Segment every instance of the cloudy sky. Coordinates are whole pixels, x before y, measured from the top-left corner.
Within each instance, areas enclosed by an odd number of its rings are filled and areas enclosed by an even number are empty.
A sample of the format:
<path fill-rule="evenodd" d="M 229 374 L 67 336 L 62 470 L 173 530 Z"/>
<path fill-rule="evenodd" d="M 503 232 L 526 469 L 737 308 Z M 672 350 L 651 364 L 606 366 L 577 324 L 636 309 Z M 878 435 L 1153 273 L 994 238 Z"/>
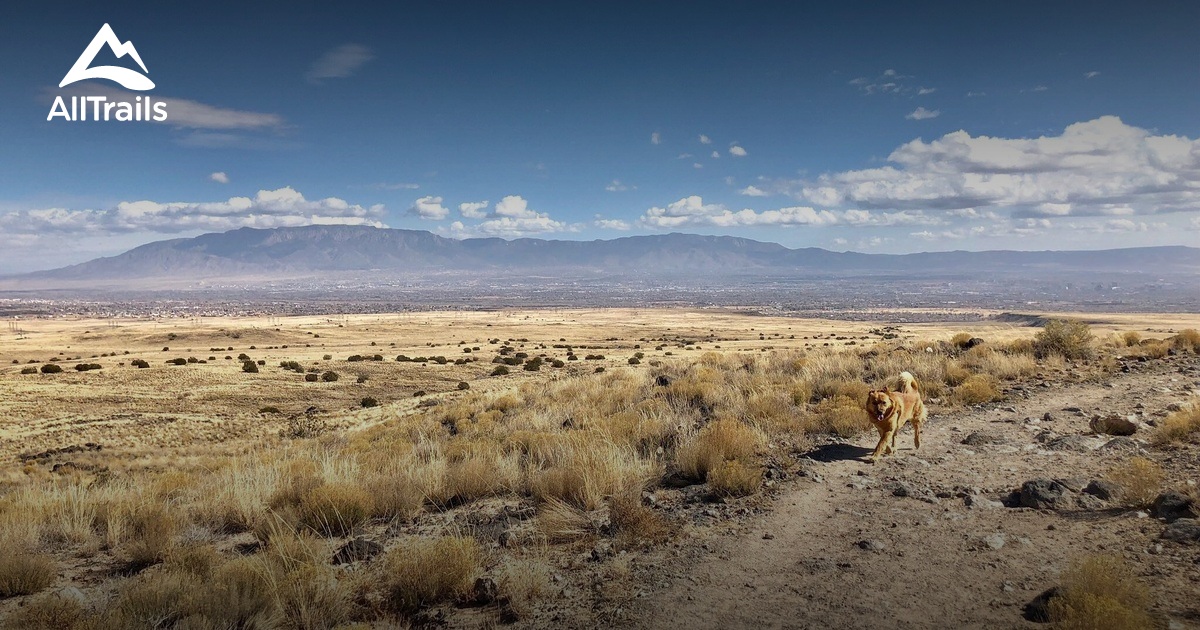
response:
<path fill-rule="evenodd" d="M 7 9 L 0 52 L 7 61 L 0 90 L 0 273 L 61 266 L 151 241 L 235 228 L 341 223 L 428 230 L 450 237 L 594 239 L 674 231 L 742 236 L 799 247 L 888 252 L 961 249 L 1076 249 L 1200 242 L 1200 2 L 1089 2 L 768 3 L 605 3 L 397 2 L 376 7 L 341 3 L 297 14 L 286 4 L 145 3 L 133 10 L 70 2 Z M 156 87 L 145 93 L 169 106 L 166 123 L 46 121 L 55 96 L 96 95 L 126 101 L 138 95 L 104 79 L 57 86 L 104 23 L 135 46 Z M 137 65 L 104 49 L 93 65 Z"/>

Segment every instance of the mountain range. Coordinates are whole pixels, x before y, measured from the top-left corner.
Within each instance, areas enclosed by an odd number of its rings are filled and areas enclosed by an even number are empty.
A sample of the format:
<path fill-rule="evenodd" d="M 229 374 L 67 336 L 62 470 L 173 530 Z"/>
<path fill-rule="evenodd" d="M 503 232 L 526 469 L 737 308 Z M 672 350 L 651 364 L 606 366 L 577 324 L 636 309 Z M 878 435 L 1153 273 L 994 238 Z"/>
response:
<path fill-rule="evenodd" d="M 588 241 L 482 238 L 458 240 L 423 231 L 353 226 L 311 226 L 263 229 L 243 228 L 225 232 L 149 243 L 117 255 L 57 269 L 10 277 L 21 285 L 145 280 L 252 279 L 284 279 L 370 271 L 400 274 L 411 272 L 548 273 L 685 274 L 735 275 L 750 273 L 790 274 L 907 273 L 974 274 L 980 273 L 1101 272 L 1200 275 L 1200 248 L 1178 246 L 1078 251 L 956 251 L 904 254 L 839 253 L 818 248 L 790 249 L 779 244 L 734 237 L 675 233 Z"/>

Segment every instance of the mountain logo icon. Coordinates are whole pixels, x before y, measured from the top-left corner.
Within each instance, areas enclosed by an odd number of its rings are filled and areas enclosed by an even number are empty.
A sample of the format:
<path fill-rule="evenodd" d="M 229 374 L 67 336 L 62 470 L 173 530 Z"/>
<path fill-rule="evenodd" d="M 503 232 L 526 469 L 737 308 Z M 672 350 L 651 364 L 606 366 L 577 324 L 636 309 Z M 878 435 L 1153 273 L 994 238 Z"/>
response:
<path fill-rule="evenodd" d="M 105 23 L 98 32 L 59 84 L 60 88 L 79 81 L 90 79 L 107 79 L 113 81 L 130 90 L 141 91 L 151 90 L 156 86 L 148 77 L 131 69 L 117 66 L 102 66 L 90 67 L 101 47 L 107 45 L 117 58 L 121 58 L 128 54 L 141 68 L 143 72 L 149 73 L 132 42 L 121 43 L 109 24 Z"/>

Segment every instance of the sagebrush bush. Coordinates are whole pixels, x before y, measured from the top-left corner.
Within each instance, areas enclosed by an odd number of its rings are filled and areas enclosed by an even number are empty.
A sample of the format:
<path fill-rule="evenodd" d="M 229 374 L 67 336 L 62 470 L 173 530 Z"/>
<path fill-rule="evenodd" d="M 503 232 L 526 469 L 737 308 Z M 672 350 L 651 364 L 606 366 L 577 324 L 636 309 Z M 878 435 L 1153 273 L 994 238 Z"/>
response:
<path fill-rule="evenodd" d="M 759 433 L 745 424 L 733 419 L 723 418 L 709 423 L 694 436 L 682 444 L 676 453 L 676 462 L 680 472 L 692 478 L 701 480 L 706 479 L 710 471 L 724 463 L 726 460 L 748 458 L 754 455 L 762 441 Z"/>
<path fill-rule="evenodd" d="M 1141 342 L 1141 335 L 1135 331 L 1127 331 L 1121 335 L 1121 339 L 1125 346 L 1129 347 L 1136 346 Z"/>
<path fill-rule="evenodd" d="M 1087 323 L 1077 320 L 1052 319 L 1047 321 L 1043 329 L 1035 335 L 1033 343 L 1035 353 L 1038 358 L 1044 358 L 1056 355 L 1068 360 L 1094 359 L 1095 353 L 1093 345 L 1094 338 Z"/>
<path fill-rule="evenodd" d="M 956 402 L 966 405 L 979 404 L 997 401 L 1003 398 L 997 386 L 996 378 L 987 374 L 975 374 L 969 377 L 958 386 L 954 388 L 953 397 Z"/>
<path fill-rule="evenodd" d="M 708 472 L 708 482 L 711 489 L 719 495 L 730 497 L 737 497 L 750 495 L 757 492 L 762 482 L 763 473 L 761 466 L 754 464 L 746 464 L 739 460 L 728 460 Z"/>
<path fill-rule="evenodd" d="M 1140 508 L 1149 507 L 1160 492 L 1165 478 L 1165 474 L 1161 466 L 1155 461 L 1142 457 L 1134 457 L 1113 467 L 1108 473 L 1107 477 L 1120 487 L 1120 497 L 1123 503 L 1131 507 Z"/>
<path fill-rule="evenodd" d="M 412 538 L 389 551 L 383 559 L 380 578 L 384 590 L 386 606 L 397 613 L 410 614 L 425 606 L 452 600 L 468 591 L 474 579 L 481 571 L 482 552 L 477 541 L 473 538 L 458 536 L 444 536 L 435 538 Z"/>
<path fill-rule="evenodd" d="M 1050 620 L 1058 630 L 1143 630 L 1156 627 L 1148 610 L 1150 603 L 1149 591 L 1119 556 L 1093 556 L 1074 563 L 1062 576 L 1062 594 L 1050 600 L 1048 608 Z"/>
<path fill-rule="evenodd" d="M 1163 446 L 1192 440 L 1200 431 L 1200 398 L 1192 401 L 1184 408 L 1167 416 L 1158 427 L 1152 438 L 1157 445 Z"/>
<path fill-rule="evenodd" d="M 1193 329 L 1184 329 L 1170 340 L 1177 349 L 1189 351 L 1195 353 L 1200 353 L 1200 331 Z"/>

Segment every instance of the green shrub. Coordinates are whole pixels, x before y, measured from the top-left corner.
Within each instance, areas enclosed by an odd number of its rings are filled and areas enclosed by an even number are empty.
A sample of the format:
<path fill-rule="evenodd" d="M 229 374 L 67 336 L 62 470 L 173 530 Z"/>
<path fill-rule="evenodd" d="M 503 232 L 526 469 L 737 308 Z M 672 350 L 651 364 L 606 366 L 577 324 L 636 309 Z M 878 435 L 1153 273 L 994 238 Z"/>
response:
<path fill-rule="evenodd" d="M 40 370 L 42 374 L 55 374 L 63 372 L 62 367 L 57 365 L 51 364 L 46 364 L 41 367 Z"/>
<path fill-rule="evenodd" d="M 503 365 L 500 365 L 493 369 L 491 373 L 492 376 L 501 376 L 509 374 L 509 368 Z"/>
<path fill-rule="evenodd" d="M 321 380 L 325 382 L 335 382 L 339 380 L 339 375 L 332 371 L 327 371 L 321 376 Z"/>

